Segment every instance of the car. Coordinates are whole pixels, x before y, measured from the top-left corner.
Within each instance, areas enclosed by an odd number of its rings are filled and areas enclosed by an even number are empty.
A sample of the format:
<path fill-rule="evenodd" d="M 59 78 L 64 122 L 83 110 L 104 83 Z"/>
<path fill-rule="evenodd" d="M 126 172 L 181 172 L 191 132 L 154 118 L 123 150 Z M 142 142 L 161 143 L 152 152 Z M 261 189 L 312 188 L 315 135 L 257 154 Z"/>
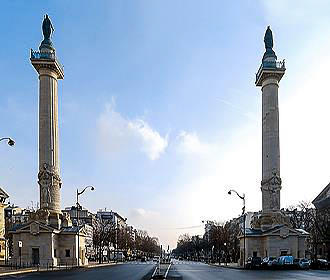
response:
<path fill-rule="evenodd" d="M 277 260 L 277 258 L 275 257 L 267 257 L 263 259 L 261 265 L 264 268 L 269 268 L 274 266 L 274 264 Z"/>
<path fill-rule="evenodd" d="M 277 263 L 278 261 L 278 265 L 282 268 L 292 268 L 294 267 L 293 260 L 293 256 L 281 256 L 280 258 L 279 256 Z"/>
<path fill-rule="evenodd" d="M 261 257 L 249 257 L 247 260 L 246 264 L 246 268 L 249 269 L 254 269 L 259 268 L 261 267 L 261 263 L 262 261 Z"/>
<path fill-rule="evenodd" d="M 160 258 L 159 256 L 154 256 L 153 258 L 153 262 L 159 262 Z"/>
<path fill-rule="evenodd" d="M 309 269 L 310 265 L 310 263 L 308 259 L 302 258 L 300 259 L 295 259 L 293 260 L 293 264 L 295 268 L 304 269 Z"/>
<path fill-rule="evenodd" d="M 311 261 L 310 267 L 313 269 L 328 269 L 328 267 L 329 265 L 327 260 L 323 259 L 315 259 Z"/>

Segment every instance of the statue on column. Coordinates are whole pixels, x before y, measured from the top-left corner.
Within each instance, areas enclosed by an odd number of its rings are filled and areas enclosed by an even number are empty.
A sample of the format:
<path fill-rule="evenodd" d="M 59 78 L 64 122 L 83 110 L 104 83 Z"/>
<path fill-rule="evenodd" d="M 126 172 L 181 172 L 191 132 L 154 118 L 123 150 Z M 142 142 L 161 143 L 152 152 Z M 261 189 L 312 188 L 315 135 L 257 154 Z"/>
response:
<path fill-rule="evenodd" d="M 272 32 L 270 28 L 270 26 L 268 26 L 264 37 L 265 48 L 266 50 L 263 57 L 263 61 L 267 58 L 273 58 L 276 62 L 277 58 L 277 57 L 273 49 L 273 37 Z"/>
<path fill-rule="evenodd" d="M 52 33 L 54 32 L 54 28 L 52 24 L 48 15 L 46 14 L 43 21 L 42 26 L 42 30 L 44 38 L 44 39 L 41 43 L 41 44 L 39 48 L 40 50 L 44 49 L 48 49 L 52 51 L 55 50 L 52 43 L 51 38 Z"/>
<path fill-rule="evenodd" d="M 54 29 L 49 17 L 48 16 L 47 14 L 46 14 L 43 21 L 42 27 L 44 38 L 44 39 L 48 39 L 49 40 L 51 36 L 52 32 L 54 32 Z"/>

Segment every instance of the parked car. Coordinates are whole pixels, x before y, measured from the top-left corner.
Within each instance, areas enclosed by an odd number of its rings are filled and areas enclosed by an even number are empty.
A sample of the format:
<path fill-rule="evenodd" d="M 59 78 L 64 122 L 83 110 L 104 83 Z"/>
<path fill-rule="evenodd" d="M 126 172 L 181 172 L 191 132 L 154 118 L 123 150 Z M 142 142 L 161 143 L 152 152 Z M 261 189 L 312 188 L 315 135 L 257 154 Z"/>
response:
<path fill-rule="evenodd" d="M 267 257 L 263 259 L 261 265 L 264 268 L 269 268 L 274 266 L 274 264 L 277 260 L 277 258 L 273 257 Z"/>
<path fill-rule="evenodd" d="M 294 268 L 303 269 L 309 269 L 310 265 L 310 264 L 309 260 L 304 258 L 299 258 L 301 259 L 294 259 L 293 262 Z"/>
<path fill-rule="evenodd" d="M 254 269 L 259 268 L 261 267 L 261 263 L 262 261 L 261 257 L 249 257 L 247 260 L 246 264 L 246 268 L 249 269 Z"/>
<path fill-rule="evenodd" d="M 329 268 L 329 264 L 327 260 L 323 259 L 315 259 L 311 261 L 310 267 L 313 269 L 327 269 Z"/>
<path fill-rule="evenodd" d="M 293 256 L 283 256 L 279 257 L 277 261 L 279 266 L 282 268 L 294 268 L 293 261 Z"/>

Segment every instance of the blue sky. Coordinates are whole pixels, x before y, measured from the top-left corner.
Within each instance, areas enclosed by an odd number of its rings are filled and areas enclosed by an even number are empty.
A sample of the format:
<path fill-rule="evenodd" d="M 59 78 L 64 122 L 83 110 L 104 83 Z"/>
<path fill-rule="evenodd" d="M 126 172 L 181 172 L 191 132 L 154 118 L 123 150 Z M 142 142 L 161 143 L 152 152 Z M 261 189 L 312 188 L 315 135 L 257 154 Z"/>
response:
<path fill-rule="evenodd" d="M 130 223 L 160 237 L 162 243 L 174 246 L 178 235 L 186 230 L 181 228 L 197 226 L 191 233 L 202 233 L 201 219 L 224 220 L 240 215 L 240 201 L 226 195 L 228 185 L 247 194 L 247 210 L 259 210 L 261 206 L 260 182 L 261 178 L 261 89 L 254 87 L 254 79 L 264 51 L 263 38 L 267 25 L 272 25 L 277 56 L 287 60 L 287 72 L 280 85 L 281 174 L 283 179 L 282 206 L 313 199 L 330 180 L 326 166 L 330 153 L 327 149 L 329 139 L 327 110 L 329 102 L 327 84 L 330 19 L 327 13 L 330 4 L 326 1 L 252 1 L 73 1 L 36 1 L 32 3 L 11 0 L 2 2 L 3 13 L 0 19 L 0 33 L 2 37 L 0 63 L 0 136 L 12 136 L 16 141 L 16 146 L 12 148 L 0 143 L 0 183 L 10 194 L 10 201 L 24 207 L 39 200 L 37 183 L 38 117 L 38 76 L 29 61 L 29 49 L 37 49 L 42 39 L 41 26 L 43 15 L 48 12 L 55 28 L 53 40 L 59 58 L 65 69 L 65 79 L 59 82 L 59 110 L 61 175 L 63 180 L 62 195 L 62 207 L 73 205 L 75 188 L 90 184 L 95 185 L 96 191 L 81 198 L 84 206 L 94 211 L 100 208 L 112 209 L 127 217 Z"/>

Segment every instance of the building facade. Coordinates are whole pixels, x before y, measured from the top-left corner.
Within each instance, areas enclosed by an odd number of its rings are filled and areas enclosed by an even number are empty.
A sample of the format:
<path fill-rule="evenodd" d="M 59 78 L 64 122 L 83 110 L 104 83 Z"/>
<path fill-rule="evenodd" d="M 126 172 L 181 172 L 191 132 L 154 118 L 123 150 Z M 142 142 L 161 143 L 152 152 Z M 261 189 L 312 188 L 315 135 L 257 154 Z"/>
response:
<path fill-rule="evenodd" d="M 330 182 L 312 202 L 316 209 L 316 220 L 318 224 L 318 235 L 320 236 L 319 241 L 316 245 L 316 252 L 314 252 L 316 258 L 321 258 L 326 259 L 330 262 Z"/>
<path fill-rule="evenodd" d="M 6 237 L 5 218 L 5 210 L 8 205 L 5 200 L 9 198 L 9 196 L 0 186 L 0 264 L 2 264 L 6 262 L 8 255 L 8 245 Z"/>

